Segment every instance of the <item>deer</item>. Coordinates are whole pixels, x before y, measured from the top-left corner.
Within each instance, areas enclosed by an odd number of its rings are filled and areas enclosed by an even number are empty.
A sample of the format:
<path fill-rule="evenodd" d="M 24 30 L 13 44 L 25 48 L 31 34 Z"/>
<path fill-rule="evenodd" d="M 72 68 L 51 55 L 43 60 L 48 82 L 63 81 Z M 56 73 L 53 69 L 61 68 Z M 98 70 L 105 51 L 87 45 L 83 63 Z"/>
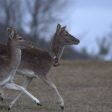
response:
<path fill-rule="evenodd" d="M 25 78 L 23 86 L 26 89 L 29 85 L 31 83 L 32 79 L 37 78 L 39 77 L 42 81 L 53 89 L 56 93 L 59 100 L 61 109 L 64 109 L 64 100 L 58 90 L 56 86 L 48 76 L 49 75 L 47 75 L 50 70 L 52 66 L 56 67 L 60 65 L 59 61 L 61 57 L 65 46 L 70 45 L 78 45 L 80 43 L 79 39 L 78 39 L 72 35 L 66 30 L 66 26 L 63 26 L 63 27 L 59 24 L 57 24 L 56 32 L 55 33 L 52 40 L 51 51 L 51 53 L 43 49 L 37 48 L 34 46 L 31 48 L 26 48 L 22 50 L 22 54 L 21 61 L 20 65 L 17 71 L 17 74 L 20 75 L 24 76 Z M 10 107 L 12 107 L 20 97 L 21 96 L 23 92 L 20 92 L 17 97 L 11 102 Z M 7 49 L 6 47 L 2 45 L 2 46 L 5 50 Z M 4 51 L 3 54 L 5 54 Z"/>
<path fill-rule="evenodd" d="M 9 58 L 5 59 L 4 57 L 3 52 L 1 52 L 0 57 L 0 87 L 3 88 L 14 90 L 16 90 L 26 94 L 28 96 L 35 102 L 40 105 L 40 101 L 26 90 L 25 88 L 17 84 L 13 81 L 14 77 L 19 66 L 21 61 L 21 49 L 28 48 L 28 47 L 32 47 L 32 46 L 31 42 L 22 38 L 22 36 L 21 36 L 17 33 L 16 29 L 12 27 L 8 27 L 7 29 L 8 35 L 9 39 L 8 37 L 7 47 L 7 51 L 8 51 L 7 55 L 4 55 Z"/>

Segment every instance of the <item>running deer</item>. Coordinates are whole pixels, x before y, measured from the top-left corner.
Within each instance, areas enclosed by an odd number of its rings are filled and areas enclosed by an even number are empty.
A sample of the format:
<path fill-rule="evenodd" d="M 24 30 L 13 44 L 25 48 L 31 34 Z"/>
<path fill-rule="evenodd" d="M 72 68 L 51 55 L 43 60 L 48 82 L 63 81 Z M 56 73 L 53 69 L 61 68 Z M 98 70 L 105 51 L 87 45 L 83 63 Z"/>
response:
<path fill-rule="evenodd" d="M 8 52 L 6 56 L 8 57 L 7 59 L 1 56 L 3 56 L 3 51 L 0 55 L 0 86 L 1 88 L 5 88 L 9 89 L 16 90 L 20 91 L 26 94 L 34 101 L 38 104 L 40 104 L 39 100 L 32 95 L 23 87 L 14 83 L 13 80 L 13 79 L 18 68 L 21 60 L 21 49 L 29 47 L 32 47 L 31 42 L 27 40 L 25 40 L 19 35 L 18 34 L 15 28 L 9 27 L 8 29 L 7 27 L 8 37 L 9 35 L 7 46 L 7 50 Z M 9 107 L 10 109 L 10 104 Z"/>
<path fill-rule="evenodd" d="M 49 86 L 53 88 L 57 95 L 59 99 L 60 103 L 61 110 L 62 109 L 64 109 L 64 101 L 57 88 L 55 84 L 48 78 L 47 74 L 53 65 L 54 66 L 58 66 L 59 64 L 59 59 L 60 59 L 65 45 L 70 45 L 79 44 L 80 41 L 76 38 L 74 37 L 67 31 L 65 26 L 63 27 L 62 28 L 60 24 L 58 24 L 57 27 L 55 34 L 54 33 L 51 49 L 51 54 L 48 52 L 42 49 L 36 48 L 35 47 L 31 48 L 23 49 L 22 52 L 22 58 L 21 63 L 18 70 L 17 71 L 18 74 L 21 75 L 25 76 L 24 88 L 27 88 L 28 86 L 31 82 L 33 78 L 38 78 L 38 77 Z M 11 105 L 12 107 L 19 98 L 22 94 L 22 92 L 11 102 Z M 6 49 L 5 46 L 4 49 Z M 3 53 L 4 55 L 4 52 Z"/>

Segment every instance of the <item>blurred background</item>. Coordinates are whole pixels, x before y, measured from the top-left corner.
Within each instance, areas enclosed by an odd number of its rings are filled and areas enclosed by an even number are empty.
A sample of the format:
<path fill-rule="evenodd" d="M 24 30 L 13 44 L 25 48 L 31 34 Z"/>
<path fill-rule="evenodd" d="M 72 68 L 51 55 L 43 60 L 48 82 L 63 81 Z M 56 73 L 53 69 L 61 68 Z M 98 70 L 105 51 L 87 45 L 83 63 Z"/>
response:
<path fill-rule="evenodd" d="M 64 53 L 62 57 L 63 59 L 74 60 L 78 59 L 87 60 L 112 60 L 112 0 L 0 0 L 0 43 L 5 44 L 6 44 L 7 40 L 6 29 L 7 26 L 13 26 L 17 28 L 22 34 L 23 36 L 28 38 L 33 41 L 36 46 L 45 49 L 50 50 L 50 48 L 51 40 L 56 29 L 57 24 L 59 23 L 64 26 L 65 25 L 66 25 L 69 32 L 80 40 L 80 44 L 76 46 L 69 46 L 65 48 Z"/>

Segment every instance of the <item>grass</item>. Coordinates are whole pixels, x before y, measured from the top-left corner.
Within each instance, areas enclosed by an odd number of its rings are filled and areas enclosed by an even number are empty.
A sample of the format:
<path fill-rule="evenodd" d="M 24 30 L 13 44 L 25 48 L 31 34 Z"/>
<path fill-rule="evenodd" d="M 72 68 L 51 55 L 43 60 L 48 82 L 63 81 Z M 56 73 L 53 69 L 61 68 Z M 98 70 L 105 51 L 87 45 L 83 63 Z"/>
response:
<path fill-rule="evenodd" d="M 61 61 L 61 66 L 56 68 L 52 68 L 48 75 L 57 86 L 65 101 L 65 108 L 64 112 L 112 112 L 112 62 L 89 61 Z M 29 91 L 40 100 L 43 106 L 41 107 L 38 106 L 30 100 L 27 96 L 23 95 L 20 99 L 12 109 L 11 112 L 62 112 L 60 109 L 58 100 L 56 95 L 54 91 L 40 80 L 38 79 L 39 80 L 34 79 L 29 87 Z M 7 112 L 7 108 L 6 103 L 8 105 L 12 98 L 14 98 L 18 93 L 14 91 L 5 90 L 6 96 L 7 97 L 12 97 L 8 101 L 0 102 L 0 112 Z M 18 76 L 17 79 L 16 79 L 18 83 L 21 83 L 24 79 Z"/>

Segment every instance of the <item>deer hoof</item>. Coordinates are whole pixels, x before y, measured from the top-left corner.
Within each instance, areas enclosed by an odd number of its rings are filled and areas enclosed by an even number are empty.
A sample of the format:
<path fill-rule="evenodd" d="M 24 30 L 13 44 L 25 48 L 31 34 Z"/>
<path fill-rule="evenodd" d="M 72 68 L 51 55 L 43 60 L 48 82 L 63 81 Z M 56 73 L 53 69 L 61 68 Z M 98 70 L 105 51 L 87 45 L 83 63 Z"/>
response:
<path fill-rule="evenodd" d="M 3 101 L 4 99 L 4 97 L 2 93 L 0 93 L 0 100 Z"/>
<path fill-rule="evenodd" d="M 8 108 L 8 111 L 12 110 L 11 109 L 10 105 Z"/>
<path fill-rule="evenodd" d="M 39 102 L 35 101 L 35 102 L 38 106 L 42 106 L 43 105 Z"/>
<path fill-rule="evenodd" d="M 2 101 L 4 101 L 4 98 L 2 96 L 0 99 Z"/>
<path fill-rule="evenodd" d="M 37 104 L 38 106 L 42 106 L 42 104 L 38 103 Z"/>
<path fill-rule="evenodd" d="M 64 106 L 60 106 L 61 110 L 64 110 Z"/>

